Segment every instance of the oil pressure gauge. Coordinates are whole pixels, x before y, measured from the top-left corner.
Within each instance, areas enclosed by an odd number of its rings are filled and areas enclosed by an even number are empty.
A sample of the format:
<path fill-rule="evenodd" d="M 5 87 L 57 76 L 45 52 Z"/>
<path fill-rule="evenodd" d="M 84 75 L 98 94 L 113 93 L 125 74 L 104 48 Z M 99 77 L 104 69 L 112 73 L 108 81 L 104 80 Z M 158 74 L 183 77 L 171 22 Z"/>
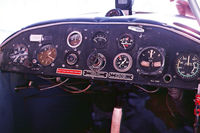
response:
<path fill-rule="evenodd" d="M 132 66 L 132 58 L 129 54 L 125 53 L 121 53 L 117 55 L 116 55 L 113 61 L 113 65 L 116 70 L 120 72 L 125 72 L 129 70 Z"/>
<path fill-rule="evenodd" d="M 145 48 L 140 50 L 138 54 L 137 61 L 137 65 L 138 69 L 137 70 L 140 74 L 149 75 L 154 75 L 161 74 L 164 68 L 165 60 L 165 53 L 164 49 L 155 47 L 147 47 Z"/>
<path fill-rule="evenodd" d="M 195 54 L 180 54 L 177 59 L 176 62 L 176 72 L 181 78 L 186 79 L 193 79 L 197 77 L 199 73 L 199 57 Z"/>

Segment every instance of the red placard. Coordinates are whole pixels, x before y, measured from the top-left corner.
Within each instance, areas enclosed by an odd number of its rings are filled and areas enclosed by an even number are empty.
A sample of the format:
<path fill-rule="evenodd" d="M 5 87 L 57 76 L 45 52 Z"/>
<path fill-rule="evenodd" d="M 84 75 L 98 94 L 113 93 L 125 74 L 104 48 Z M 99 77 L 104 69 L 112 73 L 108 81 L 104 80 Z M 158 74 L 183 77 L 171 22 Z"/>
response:
<path fill-rule="evenodd" d="M 82 74 L 82 70 L 71 69 L 61 68 L 57 68 L 56 73 L 58 74 L 62 74 L 73 75 L 77 75 L 81 76 Z"/>

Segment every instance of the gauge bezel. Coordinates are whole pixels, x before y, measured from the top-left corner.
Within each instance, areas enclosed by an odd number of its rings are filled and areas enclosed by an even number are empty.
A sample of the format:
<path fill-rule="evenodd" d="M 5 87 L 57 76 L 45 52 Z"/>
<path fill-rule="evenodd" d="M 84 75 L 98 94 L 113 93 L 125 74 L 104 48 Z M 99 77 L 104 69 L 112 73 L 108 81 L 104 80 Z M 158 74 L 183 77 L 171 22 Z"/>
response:
<path fill-rule="evenodd" d="M 83 40 L 83 37 L 81 32 L 79 31 L 73 31 L 69 33 L 67 37 L 67 45 L 72 48 L 76 48 L 80 46 Z M 71 36 L 71 35 L 75 34 L 75 33 L 79 35 L 80 37 L 80 42 L 76 45 L 74 46 L 70 44 L 69 40 Z"/>
<path fill-rule="evenodd" d="M 119 49 L 124 50 L 128 50 L 132 49 L 135 45 L 135 39 L 133 35 L 129 33 L 124 33 L 120 35 L 117 41 L 119 42 L 117 42 L 118 44 Z M 123 37 L 126 35 L 129 36 L 133 41 L 131 44 L 131 46 L 127 48 L 126 49 L 122 47 L 120 41 L 122 38 Z"/>
<path fill-rule="evenodd" d="M 165 56 L 166 54 L 164 49 L 159 47 L 151 46 L 143 48 L 139 48 L 137 59 L 137 72 L 140 74 L 144 75 L 148 75 L 152 76 L 154 75 L 158 75 L 162 74 L 163 70 L 164 70 L 165 62 Z M 139 60 L 142 53 L 148 49 L 154 49 L 158 51 L 159 51 L 160 54 L 162 59 L 162 65 L 159 67 L 161 68 L 159 68 L 155 71 L 151 72 L 147 72 L 145 71 L 141 68 Z"/>
<path fill-rule="evenodd" d="M 175 61 L 175 71 L 178 76 L 179 77 L 184 80 L 193 80 L 197 79 L 200 73 L 199 70 L 200 72 L 200 58 L 198 54 L 192 53 L 178 53 L 178 55 Z M 184 76 L 180 73 L 179 73 L 177 68 L 178 68 L 177 64 L 178 66 L 178 60 L 180 60 L 180 58 L 184 56 L 189 56 L 187 55 L 192 55 L 197 57 L 198 61 L 198 69 L 196 73 L 194 73 L 196 74 L 188 77 Z"/>
<path fill-rule="evenodd" d="M 47 45 L 42 46 L 38 52 L 37 53 L 37 59 L 38 63 L 42 65 L 43 66 L 48 66 L 52 64 L 56 59 L 57 55 L 57 50 L 55 46 L 51 44 L 47 44 Z M 50 63 L 47 65 L 46 65 L 42 63 L 41 62 L 39 58 L 39 54 L 46 48 L 44 47 L 50 47 L 56 50 L 56 55 L 53 60 L 54 61 L 50 61 L 52 62 Z"/>
<path fill-rule="evenodd" d="M 131 56 L 127 53 L 121 53 L 117 54 L 113 60 L 113 65 L 116 71 L 117 70 L 119 72 L 126 72 L 130 70 L 132 66 L 133 62 L 133 60 Z M 122 55 L 127 57 L 129 59 L 129 63 L 127 67 L 124 69 L 117 68 L 119 67 L 116 65 L 116 61 L 120 55 L 121 57 Z"/>

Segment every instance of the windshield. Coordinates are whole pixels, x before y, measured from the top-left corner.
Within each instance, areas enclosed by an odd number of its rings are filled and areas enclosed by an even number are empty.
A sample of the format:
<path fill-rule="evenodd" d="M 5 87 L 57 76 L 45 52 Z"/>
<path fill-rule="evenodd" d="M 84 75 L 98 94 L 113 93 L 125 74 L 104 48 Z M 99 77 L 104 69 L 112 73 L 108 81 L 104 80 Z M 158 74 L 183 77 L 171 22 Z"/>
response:
<path fill-rule="evenodd" d="M 28 25 L 38 22 L 54 19 L 59 19 L 84 16 L 103 17 L 108 10 L 115 8 L 115 1 L 113 0 L 70 0 L 72 1 L 66 0 L 28 0 L 30 1 L 24 0 L 1 0 L 0 5 L 0 10 L 1 14 L 0 15 L 1 19 L 0 24 L 0 40 L 1 42 L 8 36 L 14 32 Z M 177 14 L 177 11 L 175 7 L 175 2 L 170 2 L 170 0 L 135 0 L 134 3 L 133 8 L 133 12 L 150 12 L 166 14 Z"/>

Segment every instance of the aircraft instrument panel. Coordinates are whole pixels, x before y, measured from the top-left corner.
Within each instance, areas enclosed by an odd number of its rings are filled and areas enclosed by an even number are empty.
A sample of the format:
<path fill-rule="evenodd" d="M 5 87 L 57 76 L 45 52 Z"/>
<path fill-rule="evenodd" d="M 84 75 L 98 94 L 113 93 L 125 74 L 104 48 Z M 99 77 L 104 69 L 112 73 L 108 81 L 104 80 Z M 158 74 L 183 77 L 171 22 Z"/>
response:
<path fill-rule="evenodd" d="M 116 21 L 116 19 L 96 18 L 97 19 L 63 20 L 36 24 L 25 28 L 15 33 L 9 37 L 1 44 L 0 59 L 0 64 L 1 70 L 39 75 L 60 76 L 75 78 L 83 78 L 93 80 L 102 80 L 110 82 L 117 82 L 133 84 L 150 85 L 165 87 L 175 87 L 180 88 L 193 89 L 197 87 L 199 76 L 200 66 L 199 62 L 200 58 L 200 40 L 195 36 L 172 27 L 155 22 L 151 22 L 129 21 L 125 19 Z"/>

